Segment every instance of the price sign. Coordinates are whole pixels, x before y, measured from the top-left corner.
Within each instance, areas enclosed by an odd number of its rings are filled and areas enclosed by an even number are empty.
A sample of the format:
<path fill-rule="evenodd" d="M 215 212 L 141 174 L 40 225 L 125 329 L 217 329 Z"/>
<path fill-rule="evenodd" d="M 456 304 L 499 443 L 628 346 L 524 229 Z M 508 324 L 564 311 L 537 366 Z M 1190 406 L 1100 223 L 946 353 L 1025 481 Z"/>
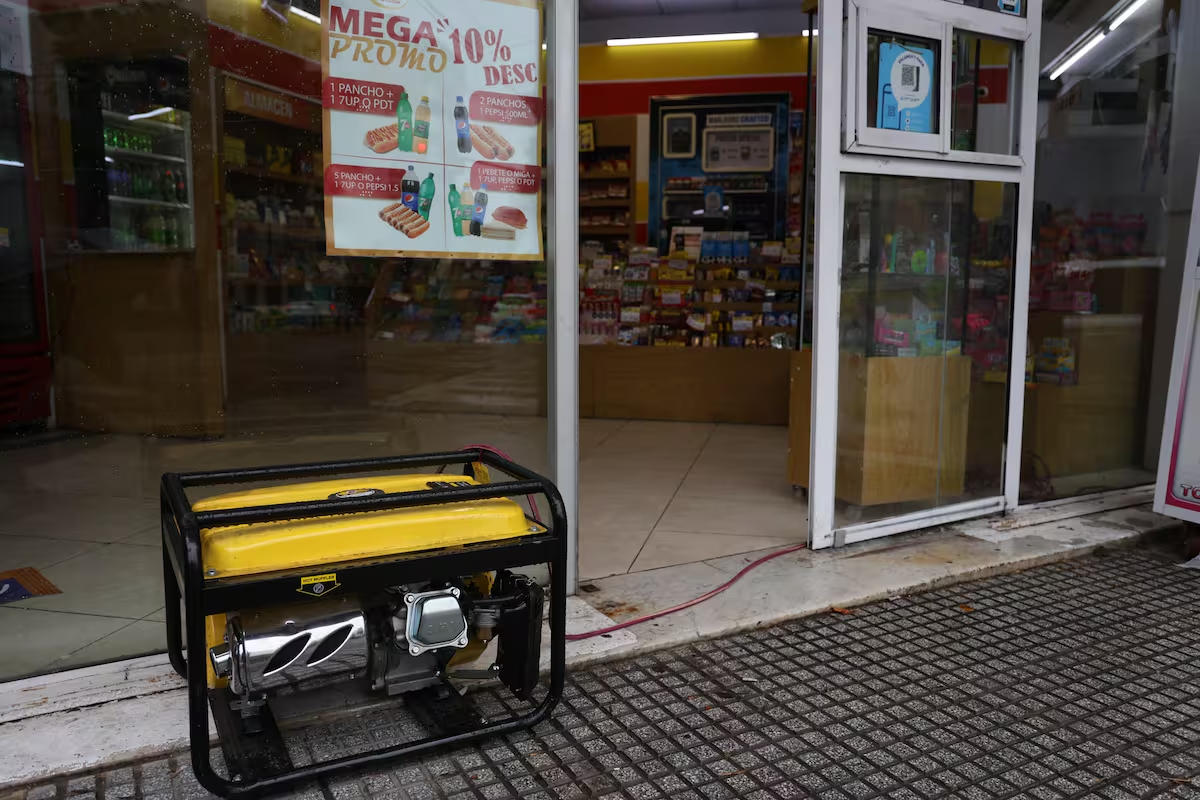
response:
<path fill-rule="evenodd" d="M 541 137 L 543 118 L 541 59 L 541 16 L 538 0 L 461 0 L 416 5 L 404 0 L 333 0 L 323 5 L 323 94 L 326 234 L 330 255 L 413 256 L 534 260 L 543 258 Z"/>

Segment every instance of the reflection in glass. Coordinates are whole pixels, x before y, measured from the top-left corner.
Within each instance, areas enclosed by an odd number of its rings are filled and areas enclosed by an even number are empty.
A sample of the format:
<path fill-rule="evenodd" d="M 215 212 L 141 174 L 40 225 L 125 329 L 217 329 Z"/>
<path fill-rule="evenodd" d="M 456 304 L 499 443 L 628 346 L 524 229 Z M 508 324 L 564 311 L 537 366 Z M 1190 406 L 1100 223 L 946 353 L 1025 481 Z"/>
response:
<path fill-rule="evenodd" d="M 1067 73 L 1039 136 L 1035 180 L 1025 423 L 1023 431 L 1021 500 L 1027 502 L 1153 483 L 1159 430 L 1147 434 L 1159 286 L 1167 259 L 1169 188 L 1176 153 L 1171 150 L 1173 116 L 1178 112 L 1175 60 L 1177 12 L 1161 0 L 1149 0 Z"/>

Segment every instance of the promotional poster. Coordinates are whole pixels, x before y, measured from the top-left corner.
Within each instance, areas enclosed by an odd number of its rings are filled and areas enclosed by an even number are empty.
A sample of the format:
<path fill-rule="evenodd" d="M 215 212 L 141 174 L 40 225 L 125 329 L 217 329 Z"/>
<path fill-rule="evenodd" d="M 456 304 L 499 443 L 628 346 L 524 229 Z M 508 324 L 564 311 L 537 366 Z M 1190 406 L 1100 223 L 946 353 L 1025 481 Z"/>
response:
<path fill-rule="evenodd" d="M 537 0 L 457 0 L 436 5 L 405 0 L 337 0 L 323 5 L 323 123 L 326 236 L 329 255 L 406 256 L 532 260 L 542 259 L 541 134 L 543 124 L 541 22 Z"/>

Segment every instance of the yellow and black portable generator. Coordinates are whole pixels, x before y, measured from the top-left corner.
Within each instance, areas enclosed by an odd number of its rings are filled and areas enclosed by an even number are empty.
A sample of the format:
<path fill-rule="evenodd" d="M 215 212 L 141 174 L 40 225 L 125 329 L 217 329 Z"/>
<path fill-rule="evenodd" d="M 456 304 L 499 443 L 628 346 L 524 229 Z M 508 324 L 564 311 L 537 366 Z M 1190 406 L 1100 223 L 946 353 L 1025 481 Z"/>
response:
<path fill-rule="evenodd" d="M 565 669 L 566 516 L 561 498 L 553 483 L 483 447 L 458 452 L 162 476 L 161 498 L 168 651 L 174 669 L 188 682 L 190 756 L 199 783 L 213 793 L 232 798 L 278 790 L 294 783 L 532 726 L 547 717 L 562 694 Z M 271 708 L 279 696 L 317 688 L 351 679 L 375 694 L 398 695 L 431 735 L 405 744 L 308 765 L 294 766 Z M 484 719 L 450 679 L 493 677 L 524 701 L 510 718 Z M 549 564 L 550 681 L 547 689 L 538 690 L 545 591 L 536 580 L 513 569 Z M 188 488 L 270 481 L 273 486 L 189 501 Z M 210 709 L 229 776 L 218 775 L 210 759 Z M 514 498 L 540 495 L 548 502 L 549 527 L 538 518 L 536 502 L 528 513 Z M 495 656 L 483 669 L 454 669 L 486 654 Z M 461 475 L 441 472 L 447 467 L 461 467 Z M 493 470 L 510 480 L 491 482 Z"/>

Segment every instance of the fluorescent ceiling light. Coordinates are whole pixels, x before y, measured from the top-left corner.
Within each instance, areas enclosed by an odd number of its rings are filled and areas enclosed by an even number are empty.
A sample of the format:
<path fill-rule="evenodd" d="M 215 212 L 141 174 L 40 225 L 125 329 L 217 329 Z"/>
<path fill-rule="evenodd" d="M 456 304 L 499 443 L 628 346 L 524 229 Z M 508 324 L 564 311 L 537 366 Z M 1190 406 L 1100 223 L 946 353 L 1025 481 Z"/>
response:
<path fill-rule="evenodd" d="M 321 20 L 320 17 L 311 13 L 291 5 L 291 13 L 301 17 L 302 18 L 318 24 L 320 24 Z"/>
<path fill-rule="evenodd" d="M 759 34 L 755 32 L 744 32 L 742 33 L 730 33 L 674 36 L 614 39 L 607 40 L 607 46 L 628 46 L 666 44 L 713 42 L 748 40 L 758 39 Z"/>
<path fill-rule="evenodd" d="M 127 118 L 131 121 L 140 120 L 159 116 L 170 112 L 174 109 L 171 107 L 163 107 L 146 112 L 132 115 Z"/>
<path fill-rule="evenodd" d="M 1059 65 L 1050 75 L 1050 80 L 1055 80 L 1066 71 L 1103 40 L 1106 34 L 1103 32 L 1098 32 L 1095 36 L 1082 46 L 1072 55 Z"/>
<path fill-rule="evenodd" d="M 1148 1 L 1146 0 L 1135 0 L 1131 4 L 1112 21 L 1109 27 L 1110 32 L 1115 30 L 1126 21 L 1140 8 Z"/>
<path fill-rule="evenodd" d="M 0 159 L 0 166 L 5 166 L 23 168 L 25 163 L 19 161 L 11 160 Z"/>
<path fill-rule="evenodd" d="M 802 36 L 806 37 L 810 35 L 810 29 L 806 29 L 802 31 Z M 811 35 L 815 37 L 820 33 L 817 29 L 811 29 Z"/>

